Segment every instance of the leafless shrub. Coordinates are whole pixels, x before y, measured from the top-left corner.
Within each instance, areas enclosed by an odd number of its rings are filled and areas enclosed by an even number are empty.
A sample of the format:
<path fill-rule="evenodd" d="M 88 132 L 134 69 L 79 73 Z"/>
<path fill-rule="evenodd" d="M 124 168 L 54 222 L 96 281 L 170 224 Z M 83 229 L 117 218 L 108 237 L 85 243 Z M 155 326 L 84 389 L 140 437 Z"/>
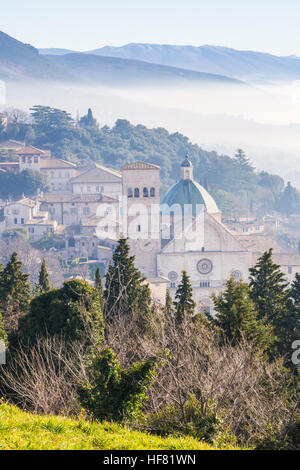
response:
<path fill-rule="evenodd" d="M 84 344 L 78 342 L 67 345 L 63 339 L 48 337 L 37 341 L 36 345 L 29 350 L 21 345 L 10 355 L 8 363 L 0 368 L 0 380 L 1 386 L 0 390 L 3 394 L 9 390 L 14 402 L 22 408 L 36 413 L 51 414 L 76 415 L 80 410 L 80 406 L 77 400 L 77 384 L 86 378 L 86 369 L 84 359 L 85 348 Z"/>
<path fill-rule="evenodd" d="M 163 365 L 151 389 L 149 402 L 146 406 L 148 413 L 157 413 L 169 406 L 175 406 L 179 411 L 183 431 L 188 428 L 185 412 L 186 406 L 192 395 L 196 399 L 204 413 L 212 409 L 223 420 L 224 426 L 244 444 L 249 445 L 264 438 L 273 430 L 283 430 L 292 421 L 297 409 L 297 403 L 289 401 L 286 383 L 288 379 L 280 360 L 269 365 L 252 345 L 245 342 L 238 347 L 233 347 L 229 344 L 221 347 L 205 325 L 200 326 L 187 319 L 180 326 L 171 318 L 167 319 L 162 315 L 157 315 L 152 321 L 151 334 L 142 337 L 136 332 L 133 319 L 128 322 L 123 318 L 115 320 L 108 328 L 108 343 L 117 352 L 120 360 L 128 366 L 131 360 L 142 360 L 155 354 Z"/>

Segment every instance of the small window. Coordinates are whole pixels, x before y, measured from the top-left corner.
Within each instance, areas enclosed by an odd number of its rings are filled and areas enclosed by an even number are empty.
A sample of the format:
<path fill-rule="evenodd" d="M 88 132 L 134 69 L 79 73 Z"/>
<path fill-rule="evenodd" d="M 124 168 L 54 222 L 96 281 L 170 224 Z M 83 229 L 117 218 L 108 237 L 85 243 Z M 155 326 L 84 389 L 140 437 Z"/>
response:
<path fill-rule="evenodd" d="M 139 198 L 140 197 L 140 193 L 138 188 L 135 188 L 134 191 L 134 196 L 135 198 Z"/>
<path fill-rule="evenodd" d="M 173 282 L 170 283 L 170 288 L 175 288 L 176 286 L 177 285 Z"/>
<path fill-rule="evenodd" d="M 25 163 L 26 163 L 26 157 L 22 157 L 22 162 Z"/>
<path fill-rule="evenodd" d="M 291 266 L 289 266 L 288 269 L 288 274 L 292 274 L 293 270 Z"/>
<path fill-rule="evenodd" d="M 209 288 L 210 286 L 210 281 L 200 281 L 200 288 Z"/>
<path fill-rule="evenodd" d="M 137 232 L 141 232 L 141 225 L 138 225 L 137 228 Z"/>
<path fill-rule="evenodd" d="M 133 192 L 132 188 L 128 188 L 128 198 L 132 198 L 133 196 Z"/>
<path fill-rule="evenodd" d="M 68 241 L 69 248 L 70 247 L 75 247 L 75 239 L 74 238 L 70 238 Z"/>
<path fill-rule="evenodd" d="M 24 223 L 24 218 L 21 218 L 21 224 L 24 225 L 25 221 Z"/>
<path fill-rule="evenodd" d="M 155 197 L 155 189 L 153 186 L 150 190 L 150 197 Z"/>
<path fill-rule="evenodd" d="M 14 224 L 18 224 L 18 219 L 16 218 L 14 218 Z"/>
<path fill-rule="evenodd" d="M 146 188 L 143 188 L 143 197 L 147 197 L 145 198 L 149 197 L 148 188 L 144 187 Z"/>
<path fill-rule="evenodd" d="M 37 164 L 38 162 L 38 157 L 34 157 L 34 163 Z"/>

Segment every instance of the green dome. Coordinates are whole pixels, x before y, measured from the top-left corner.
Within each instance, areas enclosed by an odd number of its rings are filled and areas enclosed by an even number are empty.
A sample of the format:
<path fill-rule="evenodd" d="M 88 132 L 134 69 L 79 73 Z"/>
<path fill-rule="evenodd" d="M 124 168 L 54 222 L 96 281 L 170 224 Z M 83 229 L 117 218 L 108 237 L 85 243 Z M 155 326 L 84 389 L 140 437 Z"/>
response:
<path fill-rule="evenodd" d="M 182 212 L 184 209 L 184 205 L 188 204 L 191 205 L 192 212 L 193 216 L 197 214 L 197 205 L 203 205 L 206 211 L 211 214 L 216 214 L 220 212 L 214 200 L 210 194 L 199 184 L 193 180 L 189 179 L 182 179 L 172 186 L 171 186 L 162 199 L 161 203 L 162 205 L 166 204 L 170 207 L 174 204 L 179 204 L 182 208 Z M 162 208 L 162 212 L 164 212 L 163 207 Z M 199 207 L 198 210 L 199 213 Z"/>

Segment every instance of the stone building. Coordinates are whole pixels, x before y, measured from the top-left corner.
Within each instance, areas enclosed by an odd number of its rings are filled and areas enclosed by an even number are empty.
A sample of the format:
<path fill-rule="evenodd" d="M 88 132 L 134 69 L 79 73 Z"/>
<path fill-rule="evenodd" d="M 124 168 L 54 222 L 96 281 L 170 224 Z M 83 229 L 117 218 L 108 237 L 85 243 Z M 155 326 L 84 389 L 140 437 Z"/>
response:
<path fill-rule="evenodd" d="M 100 213 L 103 206 L 103 216 L 111 213 L 109 212 L 118 214 L 119 210 L 119 202 L 117 199 L 101 194 L 76 194 L 72 193 L 68 194 L 59 194 L 47 193 L 41 196 L 42 200 L 41 208 L 49 212 L 51 220 L 55 220 L 62 225 L 72 225 L 81 223 L 82 220 L 92 216 L 95 216 Z"/>
<path fill-rule="evenodd" d="M 4 213 L 4 223 L 1 230 L 17 227 L 26 228 L 29 238 L 34 239 L 38 239 L 47 233 L 55 233 L 57 226 L 57 221 L 51 221 L 48 216 L 48 212 L 40 210 L 40 205 L 39 201 L 23 197 L 22 199 L 14 202 L 7 202 L 3 209 Z"/>
<path fill-rule="evenodd" d="M 87 169 L 71 179 L 72 192 L 76 194 L 99 194 L 101 193 L 111 197 L 118 198 L 122 193 L 122 177 L 120 172 L 103 166 L 98 164 L 94 164 Z"/>

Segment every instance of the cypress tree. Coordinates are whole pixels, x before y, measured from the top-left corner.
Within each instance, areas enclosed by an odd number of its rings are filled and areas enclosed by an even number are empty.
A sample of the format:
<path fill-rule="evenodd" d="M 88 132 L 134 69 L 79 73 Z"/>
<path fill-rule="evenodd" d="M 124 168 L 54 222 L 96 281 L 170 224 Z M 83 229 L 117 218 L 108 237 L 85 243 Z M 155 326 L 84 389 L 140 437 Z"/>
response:
<path fill-rule="evenodd" d="M 15 251 L 11 257 L 9 262 L 6 266 L 1 276 L 0 287 L 0 306 L 3 316 L 4 326 L 7 331 L 17 330 L 18 320 L 22 313 L 27 312 L 30 298 L 30 285 L 28 281 L 29 275 L 22 272 L 22 262 L 18 260 L 17 254 Z"/>
<path fill-rule="evenodd" d="M 164 310 L 164 314 L 169 317 L 171 317 L 174 313 L 174 304 L 171 296 L 170 291 L 171 290 L 167 289 L 166 294 Z"/>
<path fill-rule="evenodd" d="M 196 304 L 193 300 L 192 295 L 192 288 L 189 277 L 186 271 L 182 271 L 182 278 L 180 283 L 178 286 L 175 297 L 176 301 L 174 302 L 175 308 L 175 313 L 176 319 L 178 323 L 182 323 L 186 315 L 193 317 Z"/>
<path fill-rule="evenodd" d="M 222 342 L 229 341 L 234 347 L 243 339 L 250 341 L 262 350 L 267 350 L 272 339 L 271 330 L 270 326 L 264 325 L 263 321 L 258 319 L 258 314 L 255 308 L 255 304 L 250 298 L 250 292 L 248 284 L 240 281 L 236 282 L 232 277 L 227 281 L 225 291 L 217 296 L 213 294 L 214 307 L 216 311 L 216 318 L 212 319 L 213 323 L 220 329 Z"/>
<path fill-rule="evenodd" d="M 272 259 L 272 248 L 261 256 L 255 266 L 250 269 L 250 297 L 253 301 L 258 314 L 258 318 L 266 324 L 270 324 L 274 327 L 275 341 L 273 349 L 273 354 L 281 354 L 284 349 L 284 343 L 286 339 L 286 333 L 288 314 L 288 294 L 289 292 L 287 288 L 288 284 L 283 274 L 280 270 L 280 266 L 274 263 Z"/>
<path fill-rule="evenodd" d="M 253 301 L 258 312 L 259 318 L 270 322 L 275 325 L 282 313 L 282 310 L 286 307 L 287 293 L 287 288 L 288 284 L 285 279 L 283 274 L 280 270 L 280 266 L 274 263 L 272 259 L 272 248 L 260 257 L 256 265 L 249 270 L 250 274 L 250 296 Z"/>
<path fill-rule="evenodd" d="M 112 258 L 112 262 L 109 267 L 106 276 L 106 282 L 104 296 L 105 303 L 104 310 L 106 318 L 112 318 L 119 315 L 130 315 L 138 312 L 144 316 L 150 315 L 151 297 L 149 286 L 144 283 L 145 279 L 141 275 L 140 271 L 136 268 L 134 263 L 135 257 L 130 255 L 130 249 L 127 238 L 121 238 L 115 250 Z"/>
<path fill-rule="evenodd" d="M 103 308 L 103 288 L 102 281 L 101 277 L 100 268 L 98 267 L 95 273 L 94 283 L 94 287 L 96 288 L 99 293 L 100 305 L 101 303 L 101 308 Z"/>
<path fill-rule="evenodd" d="M 43 260 L 40 271 L 39 276 L 38 288 L 41 294 L 49 291 L 50 289 L 50 285 L 49 278 L 47 270 L 45 258 Z"/>

